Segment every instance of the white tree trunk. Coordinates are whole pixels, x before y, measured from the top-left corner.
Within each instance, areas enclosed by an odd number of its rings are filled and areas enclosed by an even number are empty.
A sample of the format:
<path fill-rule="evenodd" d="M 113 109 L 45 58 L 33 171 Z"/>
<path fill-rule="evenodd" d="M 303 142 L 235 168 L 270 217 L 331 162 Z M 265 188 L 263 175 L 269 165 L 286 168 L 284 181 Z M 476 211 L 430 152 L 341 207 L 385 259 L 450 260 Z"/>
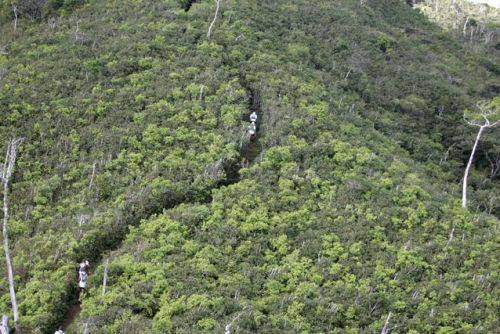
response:
<path fill-rule="evenodd" d="M 103 297 L 106 293 L 106 290 L 108 275 L 109 259 L 107 259 L 106 264 L 104 270 L 103 278 L 102 293 Z"/>
<path fill-rule="evenodd" d="M 215 14 L 213 20 L 210 25 L 207 34 L 207 39 L 210 39 L 213 27 L 215 23 L 218 16 L 219 11 L 220 7 L 220 4 L 221 0 L 216 0 L 216 9 Z"/>
<path fill-rule="evenodd" d="M 382 329 L 381 334 L 388 334 L 389 332 L 389 322 L 392 315 L 392 311 L 391 313 L 390 311 L 387 317 L 384 325 Z"/>
<path fill-rule="evenodd" d="M 89 334 L 90 332 L 88 328 L 88 322 L 85 322 L 84 327 L 83 334 Z"/>
<path fill-rule="evenodd" d="M 467 29 L 467 24 L 468 24 L 470 19 L 471 18 L 467 17 L 463 27 L 463 35 L 465 38 Z"/>
<path fill-rule="evenodd" d="M 92 189 L 93 185 L 96 172 L 96 162 L 94 162 L 93 165 L 92 169 L 92 173 L 89 184 L 88 189 L 90 191 Z"/>
<path fill-rule="evenodd" d="M 4 191 L 3 202 L 3 211 L 4 215 L 3 224 L 3 245 L 6 259 L 7 271 L 8 271 L 9 289 L 13 315 L 14 323 L 17 323 L 18 319 L 18 309 L 15 291 L 13 271 L 10 253 L 9 247 L 8 236 L 8 222 L 9 216 L 8 209 L 8 182 L 4 182 L 3 193 Z"/>
<path fill-rule="evenodd" d="M 462 199 L 462 207 L 465 208 L 467 207 L 467 188 L 468 176 L 475 154 L 478 144 L 479 141 L 484 130 L 487 126 L 483 125 L 484 126 L 480 126 L 471 154 L 466 167 L 463 180 Z"/>
<path fill-rule="evenodd" d="M 3 315 L 2 318 L 2 322 L 0 326 L 0 334 L 9 334 L 8 320 L 8 316 L 7 315 Z"/>
<path fill-rule="evenodd" d="M 12 5 L 12 9 L 14 16 L 14 32 L 18 31 L 17 30 L 18 16 L 17 11 L 17 7 L 16 5 Z"/>
<path fill-rule="evenodd" d="M 19 318 L 17 301 L 15 291 L 14 278 L 11 257 L 9 248 L 8 231 L 9 210 L 8 195 L 9 182 L 13 172 L 17 155 L 17 150 L 23 139 L 12 139 L 7 148 L 4 164 L 0 172 L 0 177 L 3 184 L 3 244 L 6 261 L 9 284 L 9 289 L 13 315 L 14 325 L 18 333 L 20 332 L 18 325 L 18 320 Z"/>

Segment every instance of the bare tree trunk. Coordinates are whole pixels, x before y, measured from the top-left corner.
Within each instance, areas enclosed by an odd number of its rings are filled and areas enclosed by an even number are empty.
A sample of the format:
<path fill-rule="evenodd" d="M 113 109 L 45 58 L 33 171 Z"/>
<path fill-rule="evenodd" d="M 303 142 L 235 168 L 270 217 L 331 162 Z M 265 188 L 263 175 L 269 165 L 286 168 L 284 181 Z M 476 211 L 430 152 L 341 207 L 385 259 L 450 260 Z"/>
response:
<path fill-rule="evenodd" d="M 466 167 L 463 180 L 462 199 L 462 207 L 465 208 L 467 207 L 467 184 L 468 176 L 474 157 L 477 147 L 479 141 L 483 132 L 486 127 L 487 126 L 480 126 L 471 154 Z"/>
<path fill-rule="evenodd" d="M 8 202 L 8 181 L 4 181 L 4 185 L 3 190 L 4 194 L 3 199 L 3 211 L 4 215 L 3 224 L 3 244 L 6 260 L 7 269 L 8 273 L 9 287 L 10 297 L 11 301 L 14 320 L 14 323 L 17 323 L 18 319 L 18 309 L 15 291 L 13 271 L 10 253 L 9 247 L 8 234 L 8 222 L 9 216 L 8 209 L 9 211 Z"/>
<path fill-rule="evenodd" d="M 201 84 L 200 93 L 199 99 L 201 102 L 203 98 L 203 94 L 204 88 L 206 86 L 202 85 Z"/>
<path fill-rule="evenodd" d="M 12 9 L 14 16 L 14 31 L 15 33 L 17 29 L 18 15 L 17 11 L 17 7 L 16 5 L 12 5 Z"/>
<path fill-rule="evenodd" d="M 213 27 L 215 23 L 218 16 L 219 11 L 220 7 L 220 4 L 221 0 L 216 0 L 216 9 L 215 14 L 213 20 L 210 25 L 208 31 L 207 35 L 207 39 L 210 39 Z"/>
<path fill-rule="evenodd" d="M 453 239 L 454 236 L 455 226 L 453 226 L 449 235 L 449 238 L 447 242 L 445 247 L 446 247 L 450 244 Z"/>
<path fill-rule="evenodd" d="M 467 17 L 463 27 L 463 35 L 465 38 L 467 28 L 467 24 L 468 24 L 470 19 L 471 18 Z"/>
<path fill-rule="evenodd" d="M 0 334 L 9 334 L 8 320 L 8 316 L 7 315 L 3 315 L 2 318 L 2 322 L 0 326 Z"/>
<path fill-rule="evenodd" d="M 106 289 L 108 276 L 108 274 L 109 258 L 108 260 L 107 258 L 104 270 L 103 278 L 102 293 L 103 297 L 106 293 Z"/>
<path fill-rule="evenodd" d="M 91 190 L 93 186 L 95 176 L 96 172 L 96 162 L 94 162 L 93 165 L 92 169 L 92 173 L 89 184 L 88 189 L 89 190 Z"/>
<path fill-rule="evenodd" d="M 7 148 L 4 164 L 0 171 L 0 175 L 3 185 L 3 244 L 6 261 L 8 275 L 10 296 L 12 308 L 14 324 L 17 333 L 21 333 L 18 327 L 18 318 L 19 320 L 17 300 L 15 292 L 14 279 L 11 257 L 9 248 L 8 233 L 9 208 L 8 195 L 9 182 L 13 172 L 17 155 L 17 150 L 23 139 L 20 138 L 11 140 Z"/>
<path fill-rule="evenodd" d="M 245 308 L 244 310 L 240 312 L 227 324 L 226 325 L 224 330 L 224 334 L 230 334 L 232 333 L 232 329 L 233 323 L 237 322 L 242 315 L 246 312 Z"/>
<path fill-rule="evenodd" d="M 83 334 L 89 334 L 90 332 L 88 328 L 88 322 L 85 322 L 84 327 Z"/>
<path fill-rule="evenodd" d="M 479 127 L 479 130 L 470 156 L 465 170 L 463 179 L 462 198 L 462 207 L 465 208 L 467 207 L 467 193 L 468 175 L 474 159 L 475 154 L 479 141 L 484 130 L 488 128 L 493 128 L 500 124 L 500 120 L 497 120 L 492 123 L 490 120 L 491 117 L 496 117 L 498 114 L 498 107 L 496 106 L 494 101 L 489 102 L 485 101 L 481 101 L 477 103 L 477 107 L 480 113 L 477 113 L 473 116 L 477 119 L 480 115 L 483 120 L 480 122 L 476 120 L 470 121 L 466 119 L 467 124 Z"/>
<path fill-rule="evenodd" d="M 392 314 L 390 311 L 387 317 L 383 328 L 382 329 L 381 334 L 388 334 L 389 332 L 389 322 L 392 315 Z"/>

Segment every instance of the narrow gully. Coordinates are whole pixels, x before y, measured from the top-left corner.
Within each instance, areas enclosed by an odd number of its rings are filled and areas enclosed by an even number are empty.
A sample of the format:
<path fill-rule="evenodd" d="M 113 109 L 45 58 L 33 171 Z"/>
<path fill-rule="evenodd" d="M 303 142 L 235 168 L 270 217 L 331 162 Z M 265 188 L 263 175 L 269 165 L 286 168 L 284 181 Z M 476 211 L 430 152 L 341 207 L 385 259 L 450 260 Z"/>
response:
<path fill-rule="evenodd" d="M 240 178 L 239 173 L 240 169 L 253 163 L 259 155 L 261 151 L 261 147 L 258 134 L 260 129 L 259 125 L 262 119 L 262 110 L 259 95 L 248 86 L 244 80 L 240 80 L 247 93 L 247 97 L 250 102 L 249 112 L 245 116 L 247 121 L 250 114 L 254 111 L 258 114 L 257 131 L 257 138 L 254 140 L 247 140 L 241 145 L 239 161 L 224 165 L 224 170 L 226 175 L 225 179 L 221 181 L 210 191 L 239 182 Z M 67 301 L 69 305 L 64 316 L 61 320 L 60 325 L 55 328 L 54 331 L 60 328 L 64 331 L 68 329 L 75 321 L 78 317 L 82 309 L 78 296 L 74 296 L 76 292 L 72 292 L 74 297 Z M 163 212 L 164 209 L 171 209 L 183 203 L 195 203 L 185 199 L 181 199 L 176 201 L 171 201 L 169 205 L 162 206 L 161 208 L 151 210 L 146 216 L 139 219 L 133 219 L 139 222 L 143 219 L 155 214 Z M 103 252 L 119 248 L 121 241 L 113 247 L 104 250 L 99 254 L 93 256 L 94 263 L 100 262 Z M 209 203 L 212 201 L 211 195 L 208 195 L 206 199 L 200 202 Z M 126 234 L 122 231 L 119 237 L 122 241 Z M 134 225 L 132 224 L 125 225 Z"/>

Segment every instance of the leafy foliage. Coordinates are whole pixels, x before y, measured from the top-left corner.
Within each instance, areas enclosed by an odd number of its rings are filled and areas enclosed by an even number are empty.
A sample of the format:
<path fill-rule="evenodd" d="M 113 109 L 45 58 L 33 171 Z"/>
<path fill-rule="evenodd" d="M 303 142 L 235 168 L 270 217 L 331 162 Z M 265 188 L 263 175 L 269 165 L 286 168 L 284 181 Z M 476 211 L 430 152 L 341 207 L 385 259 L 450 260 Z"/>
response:
<path fill-rule="evenodd" d="M 86 321 L 93 332 L 112 333 L 135 332 L 221 332 L 228 324 L 242 332 L 335 332 L 380 331 L 389 312 L 394 314 L 390 325 L 406 332 L 491 331 L 498 326 L 498 233 L 498 220 L 480 211 L 498 214 L 498 179 L 489 175 L 488 160 L 498 149 L 493 132 L 486 136 L 472 179 L 475 213 L 463 211 L 457 202 L 461 168 L 468 155 L 473 132 L 462 121 L 463 110 L 474 106 L 478 98 L 493 98 L 497 86 L 496 55 L 468 49 L 403 2 L 375 0 L 364 5 L 357 1 L 225 1 L 210 42 L 205 37 L 213 12 L 213 1 L 192 1 L 188 12 L 180 1 L 121 0 L 117 2 L 91 1 L 46 23 L 20 19 L 16 34 L 8 20 L 2 27 L 0 45 L 5 45 L 5 54 L 0 55 L 1 93 L 0 143 L 15 135 L 26 135 L 13 185 L 11 234 L 22 324 L 27 332 L 50 333 L 62 320 L 66 310 L 75 298 L 75 263 L 86 257 L 96 264 L 103 255 L 110 260 L 107 293 L 102 297 L 103 265 L 93 268 L 90 291 L 83 299 L 83 311 L 73 330 Z M 244 152 L 244 133 L 251 108 L 260 110 L 257 159 L 234 181 L 233 177 Z M 0 311 L 8 312 L 7 285 L 2 274 Z"/>
<path fill-rule="evenodd" d="M 498 42 L 498 28 L 500 24 L 500 9 L 484 4 L 473 4 L 472 2 L 464 0 L 424 0 L 416 6 L 431 19 L 445 28 L 450 30 L 459 35 L 464 41 L 482 44 L 486 46 L 495 46 Z"/>

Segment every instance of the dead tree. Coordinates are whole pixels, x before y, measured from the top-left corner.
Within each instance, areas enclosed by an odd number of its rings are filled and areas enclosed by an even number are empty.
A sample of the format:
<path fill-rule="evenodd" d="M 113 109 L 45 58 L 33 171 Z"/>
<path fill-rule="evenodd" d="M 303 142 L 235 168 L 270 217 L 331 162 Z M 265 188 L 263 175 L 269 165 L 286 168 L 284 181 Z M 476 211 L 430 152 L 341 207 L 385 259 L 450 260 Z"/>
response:
<path fill-rule="evenodd" d="M 7 315 L 3 315 L 2 318 L 2 322 L 0 326 L 0 334 L 9 334 L 8 320 L 8 316 Z"/>
<path fill-rule="evenodd" d="M 237 314 L 229 323 L 227 323 L 224 329 L 224 334 L 231 334 L 232 332 L 232 330 L 233 324 L 238 322 L 240 317 L 247 312 L 251 312 L 251 308 L 249 311 L 247 306 L 242 311 Z"/>
<path fill-rule="evenodd" d="M 201 85 L 200 92 L 199 100 L 202 101 L 203 99 L 203 93 L 205 86 L 203 85 Z"/>
<path fill-rule="evenodd" d="M 96 162 L 94 162 L 93 165 L 92 169 L 92 173 L 89 184 L 88 188 L 89 192 L 92 188 L 94 184 L 94 180 L 96 173 Z"/>
<path fill-rule="evenodd" d="M 217 19 L 219 12 L 220 8 L 220 4 L 221 0 L 216 0 L 216 9 L 215 14 L 213 20 L 210 25 L 207 34 L 207 39 L 210 39 L 213 27 Z"/>
<path fill-rule="evenodd" d="M 392 315 L 392 311 L 391 313 L 390 311 L 387 317 L 384 325 L 382 329 L 381 334 L 388 334 L 389 332 L 389 322 Z"/>
<path fill-rule="evenodd" d="M 9 247 L 8 234 L 9 207 L 8 198 L 9 181 L 13 173 L 18 149 L 24 138 L 17 138 L 11 140 L 8 145 L 6 152 L 5 160 L 3 166 L 0 167 L 0 179 L 3 185 L 3 243 L 8 275 L 10 297 L 11 301 L 14 325 L 18 333 L 20 332 L 18 328 L 18 318 L 19 320 L 18 308 L 15 291 L 13 270 Z"/>
<path fill-rule="evenodd" d="M 103 275 L 102 293 L 102 295 L 103 297 L 106 293 L 106 289 L 107 285 L 108 275 L 109 259 L 107 259 L 106 262 Z"/>
<path fill-rule="evenodd" d="M 468 177 L 477 148 L 479 142 L 483 133 L 485 129 L 496 127 L 500 122 L 500 121 L 490 121 L 498 110 L 493 106 L 484 103 L 478 105 L 480 112 L 479 116 L 483 119 L 480 121 L 473 121 L 465 120 L 468 124 L 473 126 L 480 127 L 476 137 L 464 174 L 462 188 L 462 207 L 465 208 L 467 207 L 467 189 Z"/>
<path fill-rule="evenodd" d="M 237 321 L 239 321 L 238 320 L 242 314 L 243 313 L 238 313 L 236 317 L 231 320 L 228 324 L 227 323 L 224 330 L 224 334 L 231 334 L 232 330 L 233 323 Z"/>
<path fill-rule="evenodd" d="M 465 38 L 467 30 L 467 26 L 470 20 L 470 17 L 467 17 L 463 27 L 463 35 Z"/>
<path fill-rule="evenodd" d="M 14 3 L 12 6 L 13 16 L 14 14 L 14 20 L 13 24 L 14 28 L 14 32 L 18 31 L 17 30 L 18 20 L 18 12 L 17 7 Z"/>

